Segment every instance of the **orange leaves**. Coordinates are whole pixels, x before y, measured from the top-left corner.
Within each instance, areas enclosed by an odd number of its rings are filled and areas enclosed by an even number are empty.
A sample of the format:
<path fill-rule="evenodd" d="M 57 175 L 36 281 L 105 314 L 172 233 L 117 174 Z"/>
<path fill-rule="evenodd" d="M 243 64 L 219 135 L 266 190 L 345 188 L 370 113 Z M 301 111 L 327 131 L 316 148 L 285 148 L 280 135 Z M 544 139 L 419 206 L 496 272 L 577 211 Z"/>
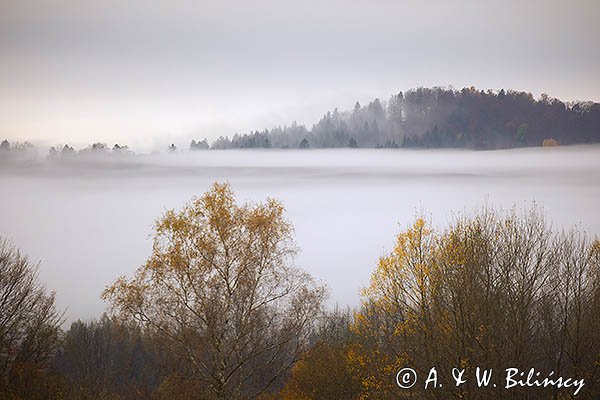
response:
<path fill-rule="evenodd" d="M 318 342 L 312 349 L 305 353 L 292 369 L 292 373 L 286 385 L 281 394 L 283 400 L 318 400 L 322 399 L 341 400 L 351 400 L 358 389 L 360 382 L 352 374 L 350 367 L 351 362 L 346 356 L 346 346 L 340 343 L 334 343 Z"/>
<path fill-rule="evenodd" d="M 296 251 L 292 235 L 292 226 L 284 219 L 284 208 L 279 202 L 269 199 L 263 203 L 238 205 L 229 185 L 215 183 L 209 191 L 189 203 L 179 211 L 170 210 L 156 222 L 152 254 L 131 280 L 120 278 L 103 294 L 123 316 L 140 321 L 144 328 L 152 331 L 169 350 L 182 360 L 196 381 L 200 381 L 220 399 L 253 398 L 276 380 L 304 348 L 315 319 L 320 312 L 325 292 L 309 275 L 293 266 L 292 259 Z M 261 381 L 254 379 L 260 371 Z"/>
<path fill-rule="evenodd" d="M 435 247 L 435 239 L 434 232 L 423 218 L 418 218 L 407 230 L 396 237 L 396 243 L 392 252 L 388 255 L 380 258 L 377 268 L 372 275 L 370 285 L 362 292 L 363 296 L 379 302 L 383 305 L 392 305 L 415 304 L 420 301 L 424 301 L 430 285 L 432 272 L 436 268 L 434 259 Z"/>

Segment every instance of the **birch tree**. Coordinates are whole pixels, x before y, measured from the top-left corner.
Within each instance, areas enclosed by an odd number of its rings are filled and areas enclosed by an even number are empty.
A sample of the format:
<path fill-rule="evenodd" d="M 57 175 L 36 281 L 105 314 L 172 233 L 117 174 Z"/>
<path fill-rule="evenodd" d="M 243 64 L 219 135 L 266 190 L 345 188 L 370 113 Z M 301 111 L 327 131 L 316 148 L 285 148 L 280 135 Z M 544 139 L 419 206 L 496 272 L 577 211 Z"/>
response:
<path fill-rule="evenodd" d="M 214 184 L 211 190 L 193 200 L 180 211 L 170 210 L 156 222 L 153 250 L 145 265 L 139 268 L 132 279 L 121 277 L 103 293 L 120 315 L 137 320 L 146 331 L 155 335 L 181 362 L 180 374 L 199 383 L 205 390 L 196 398 L 232 399 L 254 399 L 275 385 L 305 349 L 326 293 L 310 275 L 296 267 L 293 262 L 297 250 L 293 240 L 293 227 L 284 217 L 284 208 L 277 200 L 269 199 L 261 203 L 238 205 L 228 184 Z"/>

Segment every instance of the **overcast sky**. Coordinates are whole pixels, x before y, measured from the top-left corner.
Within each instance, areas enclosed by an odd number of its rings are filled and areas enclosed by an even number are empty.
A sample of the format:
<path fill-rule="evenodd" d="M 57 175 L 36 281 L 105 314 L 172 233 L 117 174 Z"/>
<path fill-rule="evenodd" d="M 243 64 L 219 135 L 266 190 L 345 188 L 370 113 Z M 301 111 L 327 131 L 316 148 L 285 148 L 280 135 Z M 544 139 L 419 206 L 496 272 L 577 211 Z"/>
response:
<path fill-rule="evenodd" d="M 600 4 L 596 1 L 395 1 L 375 0 L 327 1 L 323 0 L 205 1 L 178 2 L 173 0 L 129 2 L 124 0 L 48 1 L 0 0 L 0 138 L 32 141 L 41 144 L 105 142 L 130 144 L 137 150 L 151 150 L 173 140 L 183 145 L 192 137 L 213 139 L 218 136 L 285 124 L 293 120 L 310 125 L 330 108 L 350 109 L 356 100 L 365 102 L 376 97 L 387 100 L 392 93 L 419 86 L 475 86 L 486 89 L 511 88 L 530 91 L 537 96 L 543 92 L 567 100 L 600 100 Z"/>

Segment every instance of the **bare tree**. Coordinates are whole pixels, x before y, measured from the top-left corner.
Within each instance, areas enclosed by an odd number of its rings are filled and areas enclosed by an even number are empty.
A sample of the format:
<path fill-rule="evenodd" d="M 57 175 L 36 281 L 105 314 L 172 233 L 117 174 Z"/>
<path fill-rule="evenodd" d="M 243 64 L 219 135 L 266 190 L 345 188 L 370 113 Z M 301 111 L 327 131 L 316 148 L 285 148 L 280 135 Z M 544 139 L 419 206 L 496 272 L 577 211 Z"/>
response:
<path fill-rule="evenodd" d="M 37 265 L 33 264 L 13 246 L 5 240 L 0 238 L 0 392 L 5 388 L 17 368 L 24 365 L 31 367 L 42 369 L 46 368 L 57 347 L 60 336 L 60 325 L 62 321 L 62 315 L 56 311 L 54 301 L 54 293 L 48 294 L 38 281 L 37 272 Z"/>
<path fill-rule="evenodd" d="M 144 340 L 138 327 L 132 324 L 126 324 L 103 315 L 101 319 L 87 322 L 76 320 L 65 334 L 61 350 L 53 363 L 56 372 L 61 375 L 66 398 L 75 398 L 79 400 L 94 399 L 147 399 L 160 377 L 161 369 L 156 367 L 156 359 L 162 355 L 153 352 L 151 344 Z"/>

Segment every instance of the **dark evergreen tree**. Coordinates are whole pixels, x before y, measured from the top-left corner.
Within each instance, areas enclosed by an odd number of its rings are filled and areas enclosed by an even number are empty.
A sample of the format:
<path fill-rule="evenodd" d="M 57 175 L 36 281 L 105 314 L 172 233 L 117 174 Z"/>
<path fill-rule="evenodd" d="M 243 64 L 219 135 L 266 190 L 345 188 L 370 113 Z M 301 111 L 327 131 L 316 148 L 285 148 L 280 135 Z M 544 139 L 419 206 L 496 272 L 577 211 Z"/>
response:
<path fill-rule="evenodd" d="M 306 149 L 310 148 L 310 145 L 307 139 L 308 138 L 303 138 L 299 145 L 300 150 L 301 149 Z"/>

